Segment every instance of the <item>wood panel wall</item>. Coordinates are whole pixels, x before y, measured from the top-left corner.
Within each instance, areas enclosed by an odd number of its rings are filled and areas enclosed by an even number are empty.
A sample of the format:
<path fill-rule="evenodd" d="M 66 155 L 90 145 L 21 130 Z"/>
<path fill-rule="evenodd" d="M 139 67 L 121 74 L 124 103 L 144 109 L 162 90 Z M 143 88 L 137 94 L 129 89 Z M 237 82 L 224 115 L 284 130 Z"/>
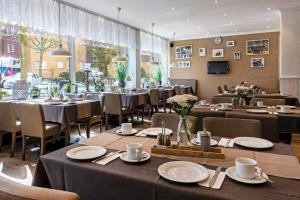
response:
<path fill-rule="evenodd" d="M 215 45 L 212 38 L 178 41 L 174 42 L 174 47 L 170 49 L 170 57 L 171 63 L 186 60 L 191 62 L 191 68 L 171 68 L 170 71 L 171 78 L 182 79 L 198 79 L 198 97 L 204 99 L 208 99 L 217 93 L 217 86 L 222 86 L 226 84 L 231 87 L 244 80 L 250 83 L 254 83 L 266 89 L 279 90 L 279 32 L 273 32 L 271 33 L 266 33 L 243 35 L 223 37 L 220 45 Z M 269 55 L 253 56 L 246 56 L 246 40 L 256 40 L 258 39 L 270 39 L 270 51 Z M 207 75 L 207 61 L 215 61 L 217 60 L 225 60 L 229 61 L 230 67 L 230 73 L 226 75 Z M 175 59 L 175 46 L 193 45 L 193 57 L 190 59 Z M 251 68 L 251 58 L 255 57 L 265 57 L 265 68 Z M 212 49 L 224 49 L 224 58 L 212 58 Z M 206 57 L 199 57 L 199 48 L 203 47 L 206 47 Z M 233 57 L 233 53 L 238 51 L 241 52 L 241 60 L 235 61 Z M 226 47 L 226 41 L 230 41 L 235 40 L 235 47 Z"/>

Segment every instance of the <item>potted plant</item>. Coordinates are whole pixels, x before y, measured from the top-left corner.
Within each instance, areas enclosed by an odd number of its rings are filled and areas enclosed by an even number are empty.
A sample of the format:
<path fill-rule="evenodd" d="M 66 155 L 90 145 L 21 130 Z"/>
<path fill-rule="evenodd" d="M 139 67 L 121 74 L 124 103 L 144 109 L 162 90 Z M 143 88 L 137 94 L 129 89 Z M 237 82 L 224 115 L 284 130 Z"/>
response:
<path fill-rule="evenodd" d="M 6 97 L 11 95 L 7 92 L 7 91 L 0 88 L 0 99 L 1 101 L 3 97 Z"/>
<path fill-rule="evenodd" d="M 119 87 L 123 89 L 124 89 L 126 84 L 125 82 L 127 75 L 128 68 L 128 64 L 126 63 L 120 63 L 119 65 L 118 63 L 117 70 L 117 79 L 119 83 Z"/>
<path fill-rule="evenodd" d="M 162 84 L 162 72 L 160 67 L 158 67 L 157 72 L 157 80 L 159 84 L 160 87 Z"/>
<path fill-rule="evenodd" d="M 30 95 L 32 98 L 36 98 L 40 97 L 41 93 L 41 90 L 37 87 L 32 87 L 30 94 Z"/>
<path fill-rule="evenodd" d="M 58 87 L 52 87 L 50 90 L 50 95 L 52 98 L 57 97 L 58 93 Z"/>
<path fill-rule="evenodd" d="M 105 89 L 105 85 L 102 80 L 103 79 L 98 79 L 94 78 L 93 80 L 96 93 L 97 92 L 103 92 Z"/>
<path fill-rule="evenodd" d="M 177 134 L 177 143 L 180 145 L 189 145 L 191 139 L 191 135 L 187 121 L 187 117 L 189 114 L 191 110 L 194 105 L 198 100 L 199 99 L 195 96 L 186 94 L 184 95 L 178 95 L 171 97 L 167 99 L 167 103 L 171 104 L 173 109 L 179 116 L 180 117 L 180 121 L 178 125 Z"/>

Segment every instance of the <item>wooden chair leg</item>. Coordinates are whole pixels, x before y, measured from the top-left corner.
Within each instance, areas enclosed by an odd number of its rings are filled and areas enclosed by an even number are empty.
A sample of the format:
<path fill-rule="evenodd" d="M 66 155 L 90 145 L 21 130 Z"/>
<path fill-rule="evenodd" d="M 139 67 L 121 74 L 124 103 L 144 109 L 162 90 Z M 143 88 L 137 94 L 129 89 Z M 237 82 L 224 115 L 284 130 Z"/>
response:
<path fill-rule="evenodd" d="M 102 133 L 102 119 L 100 122 L 100 133 Z"/>
<path fill-rule="evenodd" d="M 144 122 L 144 108 L 142 108 L 142 125 Z"/>
<path fill-rule="evenodd" d="M 14 132 L 12 132 L 12 137 L 11 152 L 10 157 L 14 157 L 15 150 L 16 146 L 16 133 Z"/>
<path fill-rule="evenodd" d="M 119 118 L 119 126 L 121 126 L 122 122 L 122 115 L 120 115 Z"/>
<path fill-rule="evenodd" d="M 107 131 L 108 128 L 108 115 L 106 115 L 105 127 Z"/>
<path fill-rule="evenodd" d="M 22 160 L 25 160 L 26 148 L 26 136 L 23 135 L 22 138 Z"/>
<path fill-rule="evenodd" d="M 90 138 L 90 128 L 91 126 L 89 120 L 86 125 L 86 132 L 87 138 Z"/>
<path fill-rule="evenodd" d="M 40 150 L 40 154 L 41 156 L 45 154 L 45 150 L 46 140 L 45 138 L 41 138 L 41 143 Z"/>
<path fill-rule="evenodd" d="M 3 135 L 0 131 L 0 153 L 2 151 L 3 139 Z"/>
<path fill-rule="evenodd" d="M 79 135 L 80 137 L 81 135 L 81 125 L 79 124 L 77 124 L 77 128 Z"/>

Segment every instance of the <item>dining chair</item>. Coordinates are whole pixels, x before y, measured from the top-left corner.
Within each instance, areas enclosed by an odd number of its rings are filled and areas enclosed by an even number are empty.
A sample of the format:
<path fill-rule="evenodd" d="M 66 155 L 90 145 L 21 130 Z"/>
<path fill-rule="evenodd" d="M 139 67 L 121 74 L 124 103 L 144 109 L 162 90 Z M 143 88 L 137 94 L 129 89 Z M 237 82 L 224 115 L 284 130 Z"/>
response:
<path fill-rule="evenodd" d="M 81 125 L 83 125 L 85 126 L 87 138 L 91 137 L 90 136 L 90 132 L 91 122 L 92 117 L 91 116 L 91 104 L 89 103 L 78 103 L 76 106 L 77 112 L 77 116 L 76 123 L 75 123 L 78 129 L 79 134 L 81 137 Z"/>
<path fill-rule="evenodd" d="M 0 199 L 7 200 L 39 200 L 43 199 L 48 200 L 80 200 L 80 198 L 78 194 L 71 192 L 64 191 L 52 189 L 24 185 L 10 180 L 0 176 Z"/>
<path fill-rule="evenodd" d="M 180 86 L 176 86 L 178 85 L 174 86 L 175 95 L 181 95 L 181 90 Z"/>
<path fill-rule="evenodd" d="M 22 103 L 18 103 L 17 106 L 18 112 L 20 116 L 21 125 L 22 139 L 22 159 L 25 160 L 26 148 L 26 139 L 32 137 L 36 138 L 40 138 L 41 144 L 40 151 L 40 155 L 44 155 L 45 154 L 45 150 L 46 140 L 48 137 L 59 135 L 61 132 L 61 125 L 56 123 L 54 123 L 46 122 L 43 110 L 42 105 L 38 104 Z"/>
<path fill-rule="evenodd" d="M 93 116 L 92 115 L 89 121 L 90 125 L 90 126 L 94 126 L 99 124 L 100 126 L 100 133 L 102 132 L 103 120 L 103 108 L 101 102 L 102 97 L 98 94 L 88 94 L 86 97 L 87 100 L 92 100 L 99 101 L 98 110 L 97 114 Z"/>
<path fill-rule="evenodd" d="M 165 114 L 167 113 L 155 113 L 152 117 L 151 123 L 151 127 L 161 127 L 162 123 L 163 120 L 167 129 L 168 128 L 172 130 L 175 134 L 177 131 L 177 130 L 180 119 L 178 115 L 174 113 L 170 114 L 171 113 Z M 188 116 L 187 118 L 188 124 L 190 127 L 191 133 L 195 134 L 197 131 L 197 118 L 193 116 Z"/>
<path fill-rule="evenodd" d="M 0 130 L 6 132 L 11 133 L 12 137 L 11 146 L 11 151 L 10 156 L 13 157 L 15 152 L 16 144 L 16 137 L 17 133 L 21 131 L 21 123 L 17 118 L 12 102 L 7 102 L 1 101 L 0 104 Z"/>
<path fill-rule="evenodd" d="M 217 89 L 218 94 L 223 94 L 223 90 L 221 86 L 218 86 Z"/>
<path fill-rule="evenodd" d="M 208 109 L 209 110 L 201 109 L 192 109 L 190 114 L 188 115 L 193 116 L 197 118 L 197 131 L 202 131 L 203 129 L 203 119 L 206 117 L 220 117 L 224 118 L 225 116 L 225 111 L 212 111 Z"/>
<path fill-rule="evenodd" d="M 165 114 L 166 112 L 166 101 L 165 101 L 162 99 L 160 99 L 160 94 L 158 89 L 150 89 L 149 94 L 150 98 L 151 114 L 153 114 L 153 110 L 155 109 L 156 114 L 159 110 L 159 107 L 162 106 L 164 110 Z"/>
<path fill-rule="evenodd" d="M 109 116 L 118 116 L 119 118 L 119 124 L 120 126 L 123 121 L 124 116 L 126 116 L 130 115 L 131 117 L 132 123 L 133 121 L 133 113 L 129 108 L 125 107 L 122 106 L 122 99 L 121 94 L 107 93 L 109 94 L 105 94 L 103 100 L 103 110 L 105 114 L 106 118 L 106 129 L 108 129 L 108 122 Z"/>
<path fill-rule="evenodd" d="M 252 119 L 261 121 L 262 129 L 262 138 L 266 139 L 273 142 L 279 142 L 279 121 L 277 116 L 268 114 L 255 114 L 249 113 L 239 112 L 229 111 L 231 112 L 226 112 L 225 117 L 228 118 L 248 119 Z M 285 123 L 281 121 L 280 123 Z"/>
<path fill-rule="evenodd" d="M 216 136 L 232 138 L 244 136 L 251 137 L 256 137 L 261 138 L 262 136 L 262 128 L 261 123 L 259 120 L 247 119 L 227 118 L 209 117 L 205 117 L 203 123 L 203 129 L 211 132 L 212 135 Z"/>
<path fill-rule="evenodd" d="M 265 106 L 271 106 L 284 105 L 286 104 L 286 100 L 285 99 L 275 98 L 253 98 L 254 103 L 255 102 L 262 101 Z"/>

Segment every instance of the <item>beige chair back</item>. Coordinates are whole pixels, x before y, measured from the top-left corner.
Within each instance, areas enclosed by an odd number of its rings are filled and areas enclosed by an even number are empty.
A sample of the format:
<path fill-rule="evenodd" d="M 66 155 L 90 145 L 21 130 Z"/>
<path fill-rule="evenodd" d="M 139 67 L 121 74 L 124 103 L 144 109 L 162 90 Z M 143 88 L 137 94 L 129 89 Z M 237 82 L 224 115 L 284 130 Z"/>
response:
<path fill-rule="evenodd" d="M 21 127 L 22 135 L 26 135 L 27 136 L 44 138 L 45 134 L 45 119 L 43 110 L 42 105 L 38 104 L 20 103 L 17 105 L 19 116 L 20 114 Z"/>
<path fill-rule="evenodd" d="M 78 103 L 77 106 L 77 120 L 84 119 L 91 117 L 91 104 L 89 103 Z"/>
<path fill-rule="evenodd" d="M 181 95 L 181 90 L 180 86 L 174 86 L 175 95 Z"/>
<path fill-rule="evenodd" d="M 157 89 L 150 89 L 149 93 L 150 99 L 150 104 L 153 105 L 159 105 L 159 90 Z"/>
<path fill-rule="evenodd" d="M 122 105 L 122 101 L 121 94 L 117 94 L 107 93 L 109 94 L 105 94 L 103 100 L 104 111 L 106 114 L 115 115 L 121 115 Z"/>
<path fill-rule="evenodd" d="M 177 131 L 178 125 L 180 120 L 178 115 L 176 114 L 175 114 L 156 113 L 152 116 L 151 124 L 151 127 L 161 127 L 162 120 L 163 121 L 164 121 L 166 128 L 167 128 L 171 129 L 175 134 Z M 197 131 L 197 118 L 192 116 L 188 116 L 187 121 L 188 119 L 188 125 L 190 125 L 190 127 L 191 133 L 195 134 Z"/>
<path fill-rule="evenodd" d="M 264 105 L 269 106 L 283 105 L 287 104 L 286 103 L 285 99 L 275 98 L 253 98 L 254 103 L 255 102 L 259 101 L 263 101 Z"/>
<path fill-rule="evenodd" d="M 227 137 L 230 138 L 238 137 L 243 136 L 253 137 L 257 137 L 261 138 L 262 136 L 261 123 L 259 120 L 245 119 L 228 118 L 206 117 L 205 116 L 203 123 L 203 129 L 210 131 L 213 136 Z"/>
<path fill-rule="evenodd" d="M 75 193 L 62 191 L 58 190 L 43 188 L 23 185 L 6 179 L 0 176 L 0 199 L 7 200 L 42 200 L 40 199 L 49 200 L 80 200 L 80 197 Z"/>
<path fill-rule="evenodd" d="M 217 89 L 218 94 L 222 94 L 223 92 L 223 90 L 221 86 L 218 86 Z"/>
<path fill-rule="evenodd" d="M 17 120 L 16 114 L 13 106 L 12 102 L 8 102 L 0 101 L 0 130 L 10 132 L 16 132 L 17 130 L 16 122 Z"/>

